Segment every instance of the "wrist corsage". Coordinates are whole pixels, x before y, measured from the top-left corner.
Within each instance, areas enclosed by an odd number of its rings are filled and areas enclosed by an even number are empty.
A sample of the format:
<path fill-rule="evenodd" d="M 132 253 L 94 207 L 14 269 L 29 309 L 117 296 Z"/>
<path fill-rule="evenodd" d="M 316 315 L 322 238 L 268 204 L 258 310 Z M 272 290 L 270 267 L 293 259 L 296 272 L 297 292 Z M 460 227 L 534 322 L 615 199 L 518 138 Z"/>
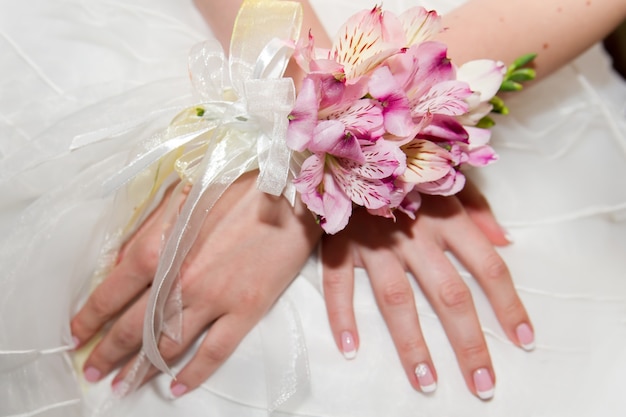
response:
<path fill-rule="evenodd" d="M 354 206 L 362 206 L 373 214 L 393 218 L 397 209 L 413 218 L 420 204 L 420 194 L 454 195 L 465 185 L 464 166 L 485 166 L 498 158 L 489 144 L 491 119 L 486 116 L 492 111 L 505 112 L 506 108 L 496 94 L 502 85 L 514 90 L 523 75 L 532 80 L 532 69 L 520 69 L 534 57 L 526 56 L 507 69 L 503 63 L 485 59 L 469 62 L 458 68 L 448 59 L 446 45 L 432 40 L 442 29 L 441 18 L 436 12 L 414 7 L 399 15 L 384 11 L 379 5 L 353 16 L 343 25 L 329 50 L 317 49 L 312 36 L 297 45 L 295 59 L 307 74 L 289 118 L 286 144 L 294 150 L 308 155 L 294 183 L 303 201 L 316 216 L 322 228 L 328 233 L 336 233 L 347 225 Z"/>

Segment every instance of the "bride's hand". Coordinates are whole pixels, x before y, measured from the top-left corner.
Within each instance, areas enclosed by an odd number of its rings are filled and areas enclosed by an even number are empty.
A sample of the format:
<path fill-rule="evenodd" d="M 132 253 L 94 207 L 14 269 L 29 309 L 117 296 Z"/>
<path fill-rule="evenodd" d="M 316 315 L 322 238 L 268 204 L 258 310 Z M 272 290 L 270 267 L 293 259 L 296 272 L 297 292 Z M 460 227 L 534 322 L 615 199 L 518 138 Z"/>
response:
<path fill-rule="evenodd" d="M 336 235 L 323 237 L 322 252 L 324 267 L 324 294 L 331 326 L 338 348 L 349 358 L 356 354 L 359 342 L 352 302 L 354 280 L 353 265 L 361 265 L 367 270 L 378 306 L 386 322 L 408 378 L 415 389 L 428 393 L 436 388 L 436 372 L 421 331 L 413 293 L 405 271 L 411 272 L 441 321 L 457 358 L 462 373 L 470 391 L 484 399 L 491 397 L 495 381 L 494 373 L 489 354 L 469 289 L 445 255 L 445 251 L 451 251 L 477 280 L 488 298 L 507 336 L 517 345 L 530 349 L 534 340 L 529 318 L 516 292 L 507 267 L 495 250 L 492 244 L 507 244 L 507 238 L 492 216 L 484 198 L 471 185 L 458 197 L 424 196 L 415 221 L 399 213 L 396 222 L 369 214 L 363 210 L 355 211 L 346 229 Z"/>
<path fill-rule="evenodd" d="M 180 278 L 183 302 L 183 342 L 179 344 L 163 335 L 159 343 L 160 351 L 167 362 L 171 363 L 181 356 L 208 327 L 207 333 L 192 360 L 184 367 L 171 387 L 173 393 L 177 396 L 195 388 L 205 381 L 231 353 L 246 334 L 257 323 L 300 270 L 322 233 L 310 214 L 298 204 L 295 211 L 284 198 L 272 197 L 257 190 L 253 175 L 248 174 L 231 186 L 209 214 L 196 241 L 181 270 Z M 161 243 L 162 220 L 167 202 L 156 209 L 150 217 L 124 246 L 118 263 L 110 274 L 92 294 L 71 323 L 72 332 L 82 346 L 95 336 L 105 324 L 112 321 L 112 325 L 90 354 L 84 366 L 85 378 L 93 383 L 123 364 L 127 363 L 114 379 L 113 386 L 121 380 L 132 364 L 127 359 L 138 352 L 142 343 L 142 330 L 148 290 L 156 271 Z"/>

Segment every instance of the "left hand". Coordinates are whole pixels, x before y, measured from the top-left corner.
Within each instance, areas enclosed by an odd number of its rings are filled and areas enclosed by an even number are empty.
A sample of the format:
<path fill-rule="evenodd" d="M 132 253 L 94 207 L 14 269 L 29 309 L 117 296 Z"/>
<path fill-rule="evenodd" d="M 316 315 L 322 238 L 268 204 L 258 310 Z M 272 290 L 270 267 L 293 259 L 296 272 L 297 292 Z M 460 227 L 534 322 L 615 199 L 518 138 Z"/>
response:
<path fill-rule="evenodd" d="M 412 273 L 440 319 L 456 355 L 468 388 L 476 395 L 484 399 L 493 394 L 495 375 L 486 344 L 469 290 L 444 252 L 450 250 L 480 283 L 508 337 L 519 347 L 525 343 L 518 336 L 518 326 L 530 326 L 529 318 L 516 292 L 508 269 L 493 247 L 493 242 L 506 243 L 507 239 L 493 217 L 484 199 L 471 184 L 467 189 L 457 197 L 424 196 L 415 221 L 400 213 L 396 221 L 370 215 L 364 209 L 355 211 L 346 229 L 336 235 L 323 237 L 322 253 L 324 265 L 324 293 L 331 327 L 338 347 L 349 357 L 355 355 L 359 344 L 352 302 L 354 280 L 353 267 L 360 264 L 367 270 L 378 305 L 386 322 L 408 378 L 415 389 L 429 392 L 436 387 L 437 374 L 421 331 L 412 290 L 407 280 L 405 270 Z"/>

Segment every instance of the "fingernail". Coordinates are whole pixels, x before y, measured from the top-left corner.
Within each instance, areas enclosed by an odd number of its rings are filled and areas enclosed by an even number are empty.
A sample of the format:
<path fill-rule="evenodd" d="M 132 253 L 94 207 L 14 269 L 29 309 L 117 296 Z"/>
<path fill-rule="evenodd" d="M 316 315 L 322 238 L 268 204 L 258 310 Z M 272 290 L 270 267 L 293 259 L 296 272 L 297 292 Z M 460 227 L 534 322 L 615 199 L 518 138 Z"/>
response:
<path fill-rule="evenodd" d="M 341 332 L 341 346 L 342 352 L 346 360 L 351 360 L 356 357 L 357 351 L 354 338 L 351 332 L 347 331 Z"/>
<path fill-rule="evenodd" d="M 516 334 L 519 342 L 521 346 L 524 350 L 530 351 L 534 349 L 535 347 L 534 333 L 529 325 L 525 323 L 521 323 L 523 324 L 518 325 L 516 329 Z"/>
<path fill-rule="evenodd" d="M 427 393 L 431 393 L 435 391 L 437 387 L 437 383 L 436 382 L 429 366 L 425 363 L 421 363 L 416 366 L 415 372 L 422 392 Z"/>
<path fill-rule="evenodd" d="M 80 341 L 76 336 L 72 336 L 73 347 L 71 348 L 75 350 L 76 349 L 80 346 Z"/>
<path fill-rule="evenodd" d="M 93 367 L 89 367 L 85 370 L 84 374 L 84 378 L 89 382 L 94 383 L 100 380 L 101 376 L 101 372 L 95 368 Z"/>
<path fill-rule="evenodd" d="M 513 237 L 509 231 L 507 229 L 500 225 L 500 228 L 505 238 L 510 244 L 514 243 L 514 241 Z"/>
<path fill-rule="evenodd" d="M 173 395 L 177 398 L 181 396 L 187 392 L 188 388 L 187 386 L 181 383 L 176 383 L 175 385 L 171 387 L 171 391 Z"/>
<path fill-rule="evenodd" d="M 124 397 L 128 392 L 129 386 L 130 385 L 123 380 L 122 380 L 115 382 L 112 387 L 113 394 L 117 397 L 119 398 Z"/>
<path fill-rule="evenodd" d="M 486 368 L 480 368 L 474 372 L 473 376 L 474 382 L 477 392 L 478 397 L 484 400 L 491 399 L 494 395 L 494 384 L 491 376 L 489 372 Z"/>

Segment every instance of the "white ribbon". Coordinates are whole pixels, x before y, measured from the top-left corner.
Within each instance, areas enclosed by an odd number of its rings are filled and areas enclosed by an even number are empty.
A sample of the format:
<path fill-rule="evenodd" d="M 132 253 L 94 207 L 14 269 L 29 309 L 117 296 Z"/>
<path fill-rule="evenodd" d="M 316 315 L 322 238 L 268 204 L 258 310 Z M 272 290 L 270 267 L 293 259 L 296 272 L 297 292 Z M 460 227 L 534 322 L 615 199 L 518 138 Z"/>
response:
<path fill-rule="evenodd" d="M 131 180 L 146 168 L 158 162 L 165 156 L 185 148 L 184 154 L 179 160 L 183 174 L 193 185 L 161 253 L 160 261 L 150 292 L 144 324 L 143 351 L 152 364 L 161 371 L 172 374 L 157 348 L 164 327 L 167 301 L 183 262 L 190 250 L 208 213 L 230 185 L 246 172 L 259 168 L 258 185 L 259 190 L 275 195 L 284 194 L 293 204 L 296 192 L 289 180 L 291 153 L 285 142 L 289 115 L 295 100 L 295 88 L 291 79 L 281 78 L 291 53 L 288 43 L 277 39 L 287 39 L 293 42 L 298 35 L 302 11 L 298 3 L 272 0 L 246 0 L 240 10 L 233 34 L 230 57 L 227 62 L 217 41 L 208 41 L 191 52 L 190 69 L 193 84 L 206 102 L 182 113 L 167 131 L 155 139 L 157 144 L 120 171 L 107 185 L 108 190 L 114 189 Z M 308 383 L 308 371 L 302 331 L 294 309 L 288 309 L 291 323 L 282 340 L 289 345 L 290 358 L 277 358 L 269 353 L 273 346 L 266 347 L 266 356 L 285 363 L 268 364 L 275 371 L 266 373 L 269 413 L 290 399 Z M 204 156 L 197 158 L 198 150 L 204 150 Z"/>

